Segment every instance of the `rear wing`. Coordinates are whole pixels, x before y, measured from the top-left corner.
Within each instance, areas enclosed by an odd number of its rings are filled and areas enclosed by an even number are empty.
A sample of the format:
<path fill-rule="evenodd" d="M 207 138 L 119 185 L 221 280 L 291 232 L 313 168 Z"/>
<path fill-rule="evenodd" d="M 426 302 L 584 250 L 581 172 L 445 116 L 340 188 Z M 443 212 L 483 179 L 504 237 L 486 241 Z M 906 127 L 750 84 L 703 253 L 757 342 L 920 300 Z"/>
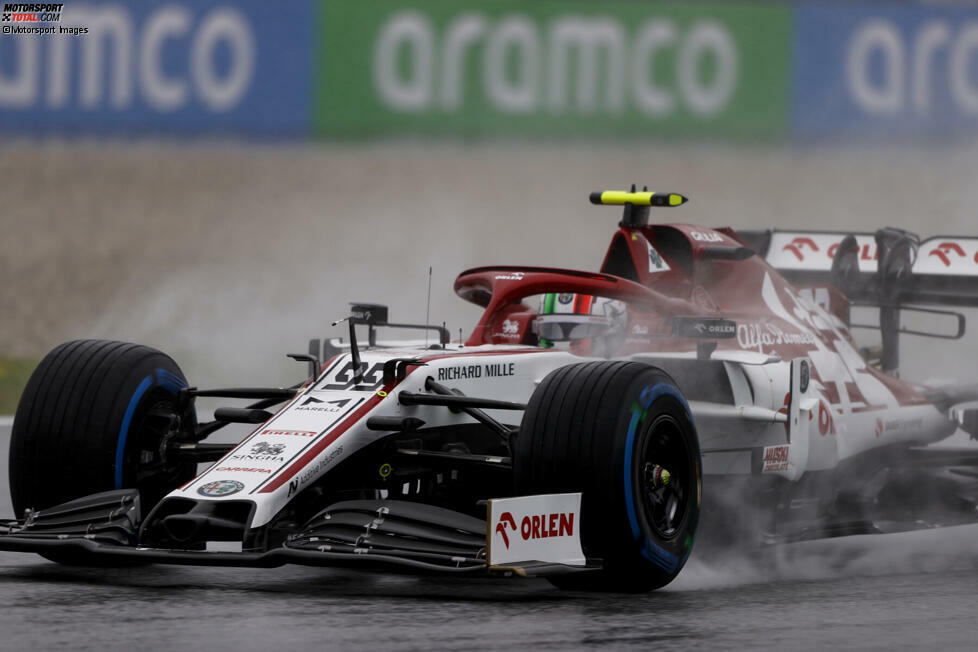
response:
<path fill-rule="evenodd" d="M 737 231 L 738 235 L 768 263 L 795 285 L 835 285 L 853 301 L 874 304 L 905 304 L 978 307 L 978 237 L 952 236 L 933 236 L 921 241 L 917 235 L 895 229 L 882 229 L 874 233 L 853 233 L 810 231 Z M 839 259 L 840 249 L 847 260 Z"/>
<path fill-rule="evenodd" d="M 879 308 L 879 327 L 882 337 L 879 364 L 883 372 L 898 374 L 900 333 L 957 339 L 964 335 L 965 319 L 961 313 L 910 307 L 926 306 L 978 307 L 978 237 L 934 236 L 921 241 L 917 235 L 894 228 L 885 228 L 872 233 L 849 233 L 809 231 L 749 231 L 737 232 L 743 241 L 795 286 L 834 285 L 854 304 Z M 957 334 L 947 335 L 910 330 L 901 326 L 900 313 L 905 310 L 949 315 L 957 319 Z"/>

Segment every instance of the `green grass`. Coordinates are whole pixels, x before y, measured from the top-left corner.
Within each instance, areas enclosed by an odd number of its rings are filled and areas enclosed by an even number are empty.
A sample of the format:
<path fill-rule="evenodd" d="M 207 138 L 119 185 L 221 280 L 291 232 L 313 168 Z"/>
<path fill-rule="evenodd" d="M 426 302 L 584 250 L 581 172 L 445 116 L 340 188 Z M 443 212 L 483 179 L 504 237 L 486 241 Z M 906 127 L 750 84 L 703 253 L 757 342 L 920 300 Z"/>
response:
<path fill-rule="evenodd" d="M 39 360 L 0 357 L 0 415 L 13 414 L 16 409 L 17 403 L 30 375 L 38 364 Z"/>

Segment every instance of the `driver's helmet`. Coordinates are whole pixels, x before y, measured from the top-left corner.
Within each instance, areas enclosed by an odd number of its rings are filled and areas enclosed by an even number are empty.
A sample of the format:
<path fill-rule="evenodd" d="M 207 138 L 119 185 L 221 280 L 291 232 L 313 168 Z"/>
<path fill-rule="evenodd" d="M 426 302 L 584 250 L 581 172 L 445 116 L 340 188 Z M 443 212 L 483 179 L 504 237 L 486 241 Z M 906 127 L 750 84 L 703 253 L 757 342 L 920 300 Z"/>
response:
<path fill-rule="evenodd" d="M 617 347 L 618 335 L 625 332 L 626 318 L 626 305 L 623 301 L 573 293 L 550 293 L 542 296 L 538 315 L 533 324 L 541 346 L 566 349 L 582 355 L 611 356 Z"/>

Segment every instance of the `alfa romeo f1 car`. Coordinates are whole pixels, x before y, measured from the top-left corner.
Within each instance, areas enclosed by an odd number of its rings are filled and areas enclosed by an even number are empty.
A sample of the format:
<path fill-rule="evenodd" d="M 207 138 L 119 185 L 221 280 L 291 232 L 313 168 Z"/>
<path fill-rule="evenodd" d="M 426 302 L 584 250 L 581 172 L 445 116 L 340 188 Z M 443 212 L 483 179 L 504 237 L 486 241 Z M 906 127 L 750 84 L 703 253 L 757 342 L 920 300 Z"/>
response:
<path fill-rule="evenodd" d="M 649 222 L 650 207 L 680 206 L 685 196 L 634 190 L 592 193 L 592 203 L 625 207 L 599 272 L 509 266 L 469 269 L 456 278 L 455 292 L 485 310 L 466 341 L 452 342 L 444 327 L 391 323 L 382 304 L 353 304 L 348 339 L 312 340 L 308 354 L 290 354 L 309 365 L 308 379 L 288 388 L 201 389 L 192 387 L 172 358 L 145 346 L 91 339 L 63 344 L 44 357 L 23 393 L 14 421 L 9 459 L 12 502 L 20 518 L 0 523 L 0 549 L 34 552 L 66 564 L 161 563 L 268 567 L 287 563 L 432 573 L 542 576 L 565 588 L 640 591 L 661 587 L 677 576 L 690 554 L 699 522 L 770 543 L 973 521 L 978 477 L 975 451 L 928 447 L 962 428 L 975 437 L 978 386 L 920 386 L 898 378 L 901 333 L 957 338 L 964 333 L 964 315 L 928 305 L 978 307 L 978 238 L 942 237 L 925 240 L 891 228 L 871 234 L 750 232 Z M 859 350 L 851 333 L 853 304 L 877 308 L 882 346 Z M 248 405 L 218 408 L 210 421 L 198 422 L 194 401 L 201 396 L 248 400 Z M 944 333 L 907 329 L 900 318 L 911 309 L 951 325 Z M 390 329 L 427 329 L 435 343 L 391 342 L 377 337 Z M 231 422 L 255 426 L 236 444 L 208 443 L 208 437 Z"/>

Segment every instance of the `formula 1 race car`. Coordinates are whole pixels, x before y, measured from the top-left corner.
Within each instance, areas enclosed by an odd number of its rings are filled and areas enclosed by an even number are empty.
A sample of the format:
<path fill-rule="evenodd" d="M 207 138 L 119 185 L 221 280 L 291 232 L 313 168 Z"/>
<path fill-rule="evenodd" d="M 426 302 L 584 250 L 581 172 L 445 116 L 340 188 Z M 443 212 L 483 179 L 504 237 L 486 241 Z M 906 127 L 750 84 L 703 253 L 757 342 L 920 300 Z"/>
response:
<path fill-rule="evenodd" d="M 770 543 L 974 521 L 978 502 L 978 450 L 927 447 L 961 429 L 978 436 L 977 386 L 924 387 L 898 379 L 898 340 L 902 332 L 956 338 L 964 334 L 964 315 L 923 305 L 978 306 L 978 238 L 942 237 L 924 241 L 892 228 L 869 234 L 757 232 L 649 223 L 650 207 L 679 207 L 685 196 L 634 190 L 592 193 L 591 203 L 625 207 L 599 273 L 535 267 L 483 267 L 462 272 L 454 284 L 459 296 L 485 309 L 466 342 L 452 342 L 445 327 L 391 323 L 382 304 L 353 304 L 346 340 L 312 340 L 308 354 L 289 354 L 309 366 L 308 379 L 289 388 L 198 389 L 189 385 L 173 359 L 147 346 L 92 340 L 68 342 L 49 352 L 30 379 L 15 415 L 9 459 L 12 502 L 20 519 L 0 523 L 0 550 L 31 551 L 65 564 L 161 563 L 267 567 L 288 563 L 437 573 L 542 576 L 565 588 L 642 592 L 665 585 L 678 575 L 691 552 L 698 524 Z M 870 305 L 879 310 L 882 346 L 860 351 L 851 335 L 850 305 Z M 950 323 L 947 332 L 914 332 L 901 326 L 901 315 L 910 309 Z M 378 339 L 380 329 L 425 329 L 438 343 L 393 343 Z M 246 399 L 248 406 L 218 408 L 210 421 L 197 422 L 196 398 Z M 231 423 L 255 424 L 236 445 L 207 442 L 209 435 Z"/>

